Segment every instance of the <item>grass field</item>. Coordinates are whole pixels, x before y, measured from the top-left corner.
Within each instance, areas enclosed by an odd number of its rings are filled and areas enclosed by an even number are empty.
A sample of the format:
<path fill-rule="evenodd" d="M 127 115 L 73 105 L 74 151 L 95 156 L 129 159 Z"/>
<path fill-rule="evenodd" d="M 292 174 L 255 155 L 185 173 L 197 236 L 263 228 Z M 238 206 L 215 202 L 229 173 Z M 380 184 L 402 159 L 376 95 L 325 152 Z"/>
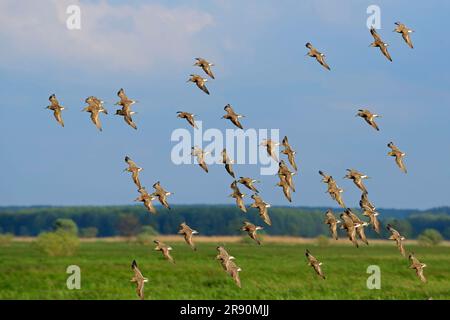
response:
<path fill-rule="evenodd" d="M 266 243 L 261 246 L 251 243 L 230 243 L 225 246 L 231 254 L 236 257 L 236 262 L 242 269 L 241 275 L 242 289 L 238 288 L 215 259 L 217 243 L 198 243 L 198 250 L 194 252 L 182 242 L 171 243 L 175 265 L 163 260 L 162 255 L 151 247 L 128 242 L 98 242 L 82 243 L 76 255 L 69 257 L 49 257 L 36 250 L 31 242 L 14 242 L 9 246 L 0 248 L 0 299 L 136 299 L 134 287 L 129 281 L 133 274 L 130 268 L 131 260 L 136 259 L 142 272 L 149 280 L 146 286 L 146 299 L 422 299 L 450 299 L 450 247 L 423 248 L 414 245 L 407 246 L 407 251 L 414 251 L 417 257 L 429 266 L 424 270 L 429 282 L 423 285 L 408 266 L 408 261 L 400 255 L 394 244 L 376 244 L 358 249 L 348 245 L 333 245 L 321 248 L 313 244 Z M 81 290 L 69 290 L 66 286 L 66 268 L 70 265 L 78 265 L 81 269 Z M 305 261 L 304 251 L 307 246 L 322 263 L 327 280 L 319 279 Z M 378 265 L 381 269 L 381 290 L 368 290 L 365 283 L 370 275 L 365 271 L 369 265 Z"/>

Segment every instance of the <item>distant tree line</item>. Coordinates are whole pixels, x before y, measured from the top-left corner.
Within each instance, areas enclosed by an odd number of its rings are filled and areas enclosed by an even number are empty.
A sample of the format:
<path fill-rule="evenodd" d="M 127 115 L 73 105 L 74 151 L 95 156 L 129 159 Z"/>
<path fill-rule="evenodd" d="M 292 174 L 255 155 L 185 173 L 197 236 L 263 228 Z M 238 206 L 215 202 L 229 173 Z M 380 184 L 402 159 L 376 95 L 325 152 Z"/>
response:
<path fill-rule="evenodd" d="M 56 219 L 71 219 L 76 223 L 79 235 L 89 237 L 130 236 L 140 234 L 144 226 L 150 226 L 157 232 L 161 234 L 176 234 L 180 222 L 186 222 L 203 235 L 241 235 L 239 228 L 244 220 L 264 226 L 255 209 L 249 209 L 248 213 L 244 214 L 233 206 L 219 205 L 177 205 L 169 211 L 157 206 L 158 215 L 151 215 L 142 206 L 42 207 L 7 207 L 0 208 L 0 233 L 11 233 L 17 236 L 36 236 L 42 232 L 53 230 Z M 450 207 L 444 207 L 424 211 L 408 210 L 380 209 L 380 218 L 383 228 L 383 234 L 379 236 L 368 228 L 366 233 L 370 238 L 388 237 L 384 227 L 388 223 L 395 225 L 397 229 L 411 239 L 416 238 L 426 229 L 433 229 L 442 234 L 445 239 L 450 239 Z M 272 226 L 265 226 L 265 233 L 272 235 L 280 235 L 304 237 L 316 237 L 320 235 L 328 235 L 327 225 L 323 224 L 324 214 L 327 208 L 285 207 L 273 207 L 268 210 L 272 220 Z M 339 216 L 341 209 L 334 209 L 335 216 Z M 364 221 L 368 219 L 360 215 Z M 360 212 L 355 208 L 355 213 Z"/>

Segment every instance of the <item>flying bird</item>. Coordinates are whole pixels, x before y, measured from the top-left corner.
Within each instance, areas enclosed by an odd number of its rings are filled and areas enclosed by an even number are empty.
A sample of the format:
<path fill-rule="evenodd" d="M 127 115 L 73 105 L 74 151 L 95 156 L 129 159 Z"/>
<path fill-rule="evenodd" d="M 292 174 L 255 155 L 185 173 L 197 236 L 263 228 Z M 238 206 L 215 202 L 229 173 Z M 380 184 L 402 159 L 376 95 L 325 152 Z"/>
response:
<path fill-rule="evenodd" d="M 245 116 L 235 113 L 235 112 L 230 104 L 227 104 L 224 108 L 225 111 L 227 112 L 222 118 L 230 120 L 235 126 L 241 129 L 243 129 L 243 127 L 238 119 L 243 117 Z"/>
<path fill-rule="evenodd" d="M 343 189 L 340 188 L 335 185 L 334 186 L 329 188 L 328 191 L 328 192 L 333 200 L 334 199 L 342 208 L 345 208 L 346 206 L 342 198 L 342 195 Z"/>
<path fill-rule="evenodd" d="M 372 27 L 370 30 L 371 35 L 373 36 L 374 40 L 375 41 L 370 44 L 371 47 L 378 47 L 382 53 L 388 60 L 392 62 L 392 59 L 389 53 L 387 48 L 388 46 L 388 44 L 384 42 L 374 28 Z"/>
<path fill-rule="evenodd" d="M 218 254 L 215 259 L 220 260 L 220 261 L 223 268 L 233 279 L 238 287 L 241 287 L 241 283 L 239 275 L 239 272 L 242 271 L 241 268 L 236 265 L 233 260 L 236 259 L 228 253 L 223 246 L 218 246 L 217 248 Z"/>
<path fill-rule="evenodd" d="M 343 222 L 341 226 L 341 229 L 345 229 L 347 233 L 348 239 L 358 248 L 359 246 L 356 237 L 356 230 L 355 225 L 353 221 L 346 213 L 342 213 L 340 216 Z"/>
<path fill-rule="evenodd" d="M 45 108 L 51 110 L 52 110 L 55 118 L 58 123 L 63 127 L 64 127 L 64 122 L 62 118 L 62 110 L 66 109 L 64 108 L 66 107 L 61 106 L 58 101 L 55 94 L 53 94 L 49 97 L 50 105 Z"/>
<path fill-rule="evenodd" d="M 215 79 L 215 78 L 211 70 L 211 66 L 215 66 L 214 65 L 213 63 L 210 63 L 206 60 L 202 58 L 195 58 L 196 62 L 195 62 L 194 66 L 198 66 L 202 68 L 205 73 L 213 79 Z"/>
<path fill-rule="evenodd" d="M 322 262 L 320 262 L 312 255 L 308 249 L 306 249 L 305 254 L 307 258 L 308 262 L 308 265 L 312 267 L 314 269 L 318 276 L 319 276 L 323 279 L 325 279 L 325 277 L 321 268 Z"/>
<path fill-rule="evenodd" d="M 235 176 L 232 165 L 235 162 L 228 157 L 226 148 L 224 148 L 221 153 L 222 159 L 222 163 L 225 164 L 225 168 L 228 173 L 235 179 Z"/>
<path fill-rule="evenodd" d="M 245 212 L 247 212 L 244 202 L 243 197 L 246 195 L 242 193 L 241 192 L 237 185 L 237 181 L 233 181 L 231 185 L 230 186 L 233 191 L 233 193 L 229 196 L 235 198 L 237 207 L 242 211 Z"/>
<path fill-rule="evenodd" d="M 359 109 L 357 114 L 355 115 L 362 118 L 372 127 L 376 130 L 378 131 L 380 130 L 376 122 L 375 123 L 375 118 L 381 118 L 381 116 L 377 114 L 375 114 L 370 111 L 366 109 Z"/>
<path fill-rule="evenodd" d="M 210 153 L 208 152 L 206 152 L 201 149 L 202 148 L 196 147 L 192 147 L 191 150 L 191 155 L 196 157 L 197 159 L 198 165 L 207 173 L 208 173 L 208 169 L 207 165 L 205 161 L 205 156 Z"/>
<path fill-rule="evenodd" d="M 415 269 L 416 273 L 416 274 L 421 281 L 425 283 L 428 281 L 424 275 L 424 268 L 428 266 L 424 263 L 421 263 L 414 255 L 414 253 L 410 253 L 409 256 L 409 260 L 411 264 L 409 268 L 411 269 Z"/>
<path fill-rule="evenodd" d="M 329 65 L 325 62 L 325 54 L 319 52 L 316 48 L 315 49 L 309 41 L 305 46 L 309 49 L 309 52 L 307 54 L 308 56 L 313 57 L 325 68 L 328 70 L 330 70 L 330 69 Z"/>
<path fill-rule="evenodd" d="M 357 236 L 367 245 L 369 245 L 368 241 L 365 234 L 365 230 L 364 228 L 370 224 L 368 223 L 363 221 L 355 214 L 350 210 L 352 209 L 347 208 L 345 212 L 346 215 L 353 221 Z"/>
<path fill-rule="evenodd" d="M 399 149 L 397 148 L 399 147 L 395 146 L 393 142 L 389 142 L 387 146 L 392 150 L 387 154 L 390 156 L 395 157 L 395 159 L 396 163 L 401 170 L 405 173 L 407 173 L 407 170 L 404 164 L 403 159 L 404 158 L 406 154 Z"/>
<path fill-rule="evenodd" d="M 266 224 L 270 226 L 272 224 L 271 221 L 270 217 L 268 213 L 268 209 L 270 206 L 270 204 L 266 203 L 261 197 L 256 194 L 254 194 L 250 197 L 255 201 L 251 205 L 252 208 L 256 208 L 259 210 L 259 214 L 260 216 Z"/>
<path fill-rule="evenodd" d="M 170 252 L 172 249 L 173 248 L 169 246 L 158 240 L 154 240 L 154 242 L 156 245 L 156 246 L 154 250 L 159 251 L 161 251 L 164 257 L 164 258 L 173 263 L 175 263 L 174 259 L 173 258 L 170 254 Z"/>
<path fill-rule="evenodd" d="M 198 232 L 197 231 L 192 229 L 184 222 L 180 224 L 178 234 L 182 234 L 183 235 L 186 242 L 193 250 L 197 250 L 195 245 L 193 241 L 193 235 L 198 234 Z"/>
<path fill-rule="evenodd" d="M 380 224 L 378 218 L 379 213 L 376 211 L 376 207 L 372 204 L 368 197 L 367 193 L 362 193 L 361 198 L 359 204 L 361 209 L 363 213 L 363 215 L 368 216 L 370 221 L 369 222 L 377 233 L 380 233 Z"/>
<path fill-rule="evenodd" d="M 144 205 L 150 213 L 155 214 L 156 214 L 156 210 L 154 206 L 153 205 L 152 201 L 156 199 L 156 198 L 152 193 L 151 195 L 146 191 L 145 187 L 142 187 L 138 189 L 138 191 L 140 194 L 141 195 L 134 200 L 134 201 L 141 202 L 143 202 Z"/>
<path fill-rule="evenodd" d="M 322 183 L 323 182 L 327 184 L 329 183 L 333 180 L 332 176 L 328 175 L 322 171 L 320 170 L 319 169 L 319 174 L 323 177 L 322 179 Z"/>
<path fill-rule="evenodd" d="M 354 184 L 364 193 L 368 193 L 366 188 L 363 182 L 363 179 L 367 179 L 369 178 L 368 176 L 353 169 L 346 169 L 347 171 L 347 173 L 344 178 L 351 179 L 349 180 L 353 180 Z"/>
<path fill-rule="evenodd" d="M 216 249 L 218 253 L 216 256 L 216 259 L 220 261 L 225 271 L 226 269 L 227 271 L 227 264 L 230 260 L 234 260 L 235 258 L 229 254 L 227 250 L 222 246 L 217 246 Z"/>
<path fill-rule="evenodd" d="M 279 144 L 279 143 L 269 139 L 266 139 L 262 141 L 260 145 L 266 147 L 267 154 L 271 157 L 277 162 L 279 162 L 276 153 L 276 146 L 280 145 Z"/>
<path fill-rule="evenodd" d="M 138 189 L 142 188 L 142 186 L 139 177 L 139 172 L 143 170 L 143 168 L 139 167 L 130 157 L 126 156 L 125 158 L 125 162 L 128 164 L 128 168 L 124 169 L 124 171 L 131 172 L 133 181 L 138 188 Z"/>
<path fill-rule="evenodd" d="M 361 198 L 359 203 L 360 207 L 364 212 L 364 210 L 375 211 L 376 209 L 376 208 L 371 202 L 368 197 L 368 194 L 366 193 L 362 193 Z"/>
<path fill-rule="evenodd" d="M 326 212 L 326 217 L 324 223 L 329 225 L 329 227 L 332 237 L 336 240 L 338 240 L 337 225 L 341 223 L 341 221 L 336 218 L 333 213 L 332 210 L 328 209 Z"/>
<path fill-rule="evenodd" d="M 298 170 L 295 160 L 295 157 L 296 151 L 293 150 L 290 145 L 288 141 L 288 137 L 286 136 L 285 136 L 282 141 L 282 147 L 283 145 L 285 149 L 281 151 L 284 154 L 288 156 L 288 160 L 291 165 L 295 171 L 299 171 Z"/>
<path fill-rule="evenodd" d="M 388 240 L 392 240 L 396 241 L 397 246 L 402 256 L 405 256 L 405 250 L 403 244 L 404 239 L 405 241 L 405 237 L 400 234 L 397 230 L 393 228 L 391 224 L 389 224 L 387 225 L 387 229 L 391 234 L 391 235 Z"/>
<path fill-rule="evenodd" d="M 333 200 L 335 200 L 342 208 L 346 208 L 345 204 L 342 198 L 342 195 L 343 189 L 339 188 L 336 183 L 332 176 L 327 175 L 327 174 L 322 171 L 319 171 L 319 174 L 323 176 L 322 182 L 323 182 L 327 184 L 327 191 Z"/>
<path fill-rule="evenodd" d="M 148 279 L 144 277 L 139 269 L 135 260 L 133 260 L 131 267 L 134 272 L 134 276 L 133 277 L 130 281 L 136 284 L 136 292 L 139 298 L 142 300 L 144 299 L 144 284 L 149 281 L 148 280 Z"/>
<path fill-rule="evenodd" d="M 279 175 L 280 181 L 275 185 L 282 187 L 284 195 L 289 202 L 292 202 L 291 189 L 287 181 L 286 182 L 286 177 L 283 175 Z"/>
<path fill-rule="evenodd" d="M 261 226 L 257 226 L 247 221 L 246 220 L 240 230 L 243 231 L 247 232 L 250 237 L 255 241 L 256 241 L 259 246 L 261 243 L 257 237 L 257 231 L 260 230 L 265 229 Z"/>
<path fill-rule="evenodd" d="M 205 93 L 209 95 L 210 94 L 205 84 L 207 81 L 207 79 L 200 76 L 199 75 L 191 74 L 190 77 L 187 82 L 192 82 L 196 84 L 199 89 L 200 89 Z"/>
<path fill-rule="evenodd" d="M 99 119 L 99 114 L 101 113 L 108 114 L 107 110 L 105 109 L 103 105 L 103 101 L 93 96 L 89 96 L 89 97 L 85 99 L 85 102 L 89 105 L 82 109 L 82 111 L 83 111 L 91 113 L 91 119 L 92 121 L 99 130 L 102 131 L 102 127 L 101 123 Z"/>
<path fill-rule="evenodd" d="M 283 160 L 282 159 L 279 163 L 279 168 L 277 173 L 281 181 L 281 177 L 283 176 L 285 180 L 294 193 L 295 191 L 295 186 L 293 181 L 293 177 L 296 173 L 290 171 L 290 170 Z"/>
<path fill-rule="evenodd" d="M 378 219 L 378 217 L 379 213 L 364 206 L 362 215 L 369 217 L 369 224 L 372 225 L 373 228 L 375 232 L 380 233 L 380 223 Z"/>
<path fill-rule="evenodd" d="M 166 191 L 160 184 L 160 182 L 159 181 L 154 184 L 153 185 L 153 189 L 154 187 L 155 191 L 152 195 L 156 197 L 163 206 L 170 210 L 171 209 L 167 201 L 167 196 L 174 194 L 171 192 Z"/>
<path fill-rule="evenodd" d="M 119 102 L 115 103 L 115 105 L 119 105 L 123 108 L 122 109 L 116 110 L 116 115 L 119 115 L 124 117 L 124 121 L 130 126 L 135 129 L 137 129 L 136 125 L 133 121 L 131 116 L 137 112 L 132 111 L 131 108 L 132 105 L 138 101 L 131 99 L 130 100 L 127 96 L 123 88 L 122 88 L 118 91 L 117 95 L 119 96 L 120 100 Z"/>
<path fill-rule="evenodd" d="M 402 37 L 407 44 L 411 49 L 413 48 L 413 44 L 410 37 L 411 33 L 415 31 L 411 29 L 410 29 L 404 24 L 400 22 L 395 22 L 396 28 L 392 31 L 399 33 L 401 33 Z"/>
<path fill-rule="evenodd" d="M 178 111 L 177 114 L 178 114 L 177 117 L 182 119 L 186 119 L 187 121 L 193 128 L 198 129 L 197 125 L 196 125 L 194 117 L 195 117 L 195 115 L 191 113 L 180 111 Z"/>
<path fill-rule="evenodd" d="M 228 265 L 228 268 L 227 273 L 231 276 L 238 287 L 241 288 L 241 283 L 239 273 L 240 271 L 241 273 L 242 269 L 236 265 L 233 261 L 230 261 Z"/>
<path fill-rule="evenodd" d="M 249 189 L 257 193 L 259 193 L 259 192 L 254 185 L 254 183 L 256 183 L 260 181 L 247 177 L 240 177 L 240 178 L 237 182 L 245 186 Z"/>

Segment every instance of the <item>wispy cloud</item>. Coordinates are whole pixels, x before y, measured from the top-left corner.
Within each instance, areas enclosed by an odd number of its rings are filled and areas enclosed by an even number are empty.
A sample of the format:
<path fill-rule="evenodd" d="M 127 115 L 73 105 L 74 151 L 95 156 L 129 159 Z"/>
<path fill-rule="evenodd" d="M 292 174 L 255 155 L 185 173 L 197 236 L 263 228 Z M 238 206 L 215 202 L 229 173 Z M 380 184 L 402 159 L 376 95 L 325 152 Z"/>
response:
<path fill-rule="evenodd" d="M 57 0 L 43 1 L 26 1 L 2 0 L 0 4 L 0 40 L 8 45 L 9 49 L 17 52 L 13 58 L 9 53 L 0 54 L 5 58 L 0 64 L 8 64 L 9 60 L 32 56 L 34 60 L 51 59 L 65 63 L 78 63 L 81 67 L 111 70 L 145 70 L 166 63 L 176 63 L 197 51 L 196 46 L 202 44 L 198 39 L 201 32 L 215 23 L 212 15 L 203 11 L 180 6 L 167 7 L 160 4 L 112 4 L 107 1 L 87 2 L 75 2 L 81 9 L 81 30 L 68 30 L 65 23 L 69 16 L 66 12 L 67 6 L 72 5 L 74 1 Z"/>

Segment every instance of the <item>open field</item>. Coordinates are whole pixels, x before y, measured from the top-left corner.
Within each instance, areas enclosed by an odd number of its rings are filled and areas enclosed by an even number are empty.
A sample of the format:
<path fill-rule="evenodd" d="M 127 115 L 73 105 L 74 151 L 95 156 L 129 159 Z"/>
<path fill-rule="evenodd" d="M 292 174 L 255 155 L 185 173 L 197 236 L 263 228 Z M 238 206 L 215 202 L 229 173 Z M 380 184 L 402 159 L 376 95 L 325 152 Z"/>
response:
<path fill-rule="evenodd" d="M 236 262 L 242 269 L 241 275 L 242 289 L 238 288 L 215 259 L 217 242 L 224 242 L 219 238 L 207 242 L 199 241 L 196 253 L 183 243 L 178 241 L 172 243 L 165 239 L 174 249 L 175 266 L 162 259 L 162 255 L 151 247 L 131 242 L 112 241 L 82 242 L 76 255 L 69 257 L 48 257 L 35 249 L 32 242 L 13 242 L 10 246 L 0 247 L 0 299 L 136 299 L 134 288 L 129 281 L 133 275 L 130 266 L 132 260 L 136 259 L 142 272 L 149 280 L 146 286 L 146 299 L 429 299 L 450 299 L 450 248 L 446 246 L 427 248 L 407 243 L 407 250 L 415 252 L 417 257 L 428 265 L 424 272 L 429 281 L 425 285 L 419 281 L 413 270 L 408 269 L 408 261 L 400 255 L 393 243 L 373 243 L 368 247 L 355 248 L 351 246 L 338 244 L 320 248 L 313 243 L 267 242 L 261 246 L 251 243 L 243 243 L 236 241 L 225 242 L 229 252 L 236 257 Z M 81 269 L 81 290 L 68 290 L 66 286 L 66 268 L 70 265 L 78 265 Z M 307 246 L 322 263 L 327 280 L 319 279 L 307 264 L 304 253 Z M 369 265 L 378 265 L 381 269 L 381 290 L 368 290 L 365 283 L 370 275 L 365 271 Z"/>

